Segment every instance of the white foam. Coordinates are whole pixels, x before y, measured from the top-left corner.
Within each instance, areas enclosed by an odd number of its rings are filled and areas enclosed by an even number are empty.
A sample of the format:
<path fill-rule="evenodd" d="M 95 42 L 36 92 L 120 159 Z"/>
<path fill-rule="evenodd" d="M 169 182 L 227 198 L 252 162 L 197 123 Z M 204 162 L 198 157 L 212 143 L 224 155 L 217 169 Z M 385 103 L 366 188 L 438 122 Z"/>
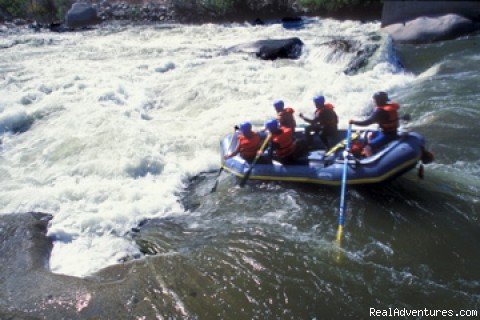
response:
<path fill-rule="evenodd" d="M 137 247 L 123 236 L 145 218 L 185 214 L 176 194 L 184 185 L 185 177 L 219 166 L 218 144 L 221 137 L 232 130 L 234 124 L 247 120 L 260 125 L 273 116 L 272 100 L 282 98 L 298 112 L 313 113 L 312 96 L 323 93 L 336 107 L 344 128 L 349 118 L 363 115 L 369 109 L 372 92 L 387 90 L 409 83 L 413 78 L 396 70 L 388 60 L 380 58 L 375 66 L 368 71 L 354 76 L 345 76 L 342 71 L 350 59 L 350 53 L 333 63 L 326 60 L 330 49 L 320 44 L 339 36 L 368 42 L 370 32 L 379 32 L 379 24 L 312 19 L 305 29 L 295 31 L 283 29 L 280 25 L 264 26 L 233 25 L 225 27 L 210 24 L 199 26 L 176 26 L 172 29 L 149 27 L 131 27 L 115 31 L 101 30 L 95 32 L 66 34 L 52 37 L 52 41 L 30 41 L 29 37 L 37 38 L 42 35 L 9 35 L 6 43 L 20 36 L 23 44 L 2 50 L 3 63 L 9 68 L 0 68 L 0 128 L 29 119 L 35 120 L 27 132 L 8 139 L 0 158 L 0 165 L 5 173 L 0 182 L 0 204 L 3 212 L 44 211 L 54 214 L 49 234 L 57 238 L 52 254 L 51 265 L 53 271 L 82 276 L 123 259 L 138 255 Z M 247 53 L 225 53 L 224 49 L 240 44 L 267 38 L 284 38 L 298 35 L 305 44 L 304 55 L 298 60 L 262 61 Z M 34 97 L 23 102 L 22 97 Z"/>

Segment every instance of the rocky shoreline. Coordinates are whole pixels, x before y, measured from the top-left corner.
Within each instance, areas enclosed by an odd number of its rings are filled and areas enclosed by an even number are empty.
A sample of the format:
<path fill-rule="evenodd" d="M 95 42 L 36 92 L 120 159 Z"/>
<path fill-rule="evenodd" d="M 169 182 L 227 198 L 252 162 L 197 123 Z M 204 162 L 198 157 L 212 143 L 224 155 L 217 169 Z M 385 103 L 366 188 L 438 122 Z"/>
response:
<path fill-rule="evenodd" d="M 119 2 L 113 3 L 110 1 L 104 0 L 91 5 L 97 10 L 99 18 L 103 21 L 118 20 L 122 20 L 152 22 L 175 22 L 176 19 L 173 1 L 166 0 L 154 1 L 156 2 L 150 1 L 145 3 L 135 4 L 124 2 Z"/>
<path fill-rule="evenodd" d="M 296 18 L 302 16 L 319 16 L 343 19 L 370 21 L 380 19 L 382 6 L 376 2 L 368 5 L 360 5 L 356 7 L 334 11 L 320 10 L 314 11 L 298 6 L 294 0 L 291 5 L 280 5 L 274 0 L 266 0 L 246 5 L 236 11 L 230 12 L 216 11 L 195 1 L 157 0 L 125 0 L 121 1 L 111 0 L 77 0 L 69 12 L 78 4 L 95 9 L 97 21 L 93 23 L 86 23 L 92 25 L 102 22 L 125 21 L 151 23 L 217 23 L 249 21 L 253 23 L 262 23 L 266 21 Z M 32 18 L 28 19 L 8 16 L 0 9 L 0 25 L 9 28 L 28 25 L 34 28 L 51 28 L 55 31 L 68 31 L 59 27 L 64 21 L 38 21 Z M 68 12 L 65 18 L 65 23 L 68 25 Z"/>
<path fill-rule="evenodd" d="M 387 1 L 383 4 L 376 2 L 346 6 L 335 10 L 312 10 L 299 6 L 296 0 L 284 2 L 273 0 L 264 0 L 253 3 L 237 1 L 227 9 L 218 7 L 214 9 L 205 2 L 198 1 L 158 0 L 77 0 L 66 14 L 64 21 L 54 21 L 48 23 L 9 17 L 0 6 L 0 33 L 21 26 L 26 26 L 37 31 L 47 29 L 57 32 L 63 32 L 86 28 L 103 22 L 124 21 L 134 23 L 207 23 L 243 22 L 248 21 L 255 24 L 262 24 L 266 21 L 283 21 L 292 21 L 302 16 L 315 16 L 364 21 L 381 20 L 383 29 L 398 43 L 426 43 L 452 39 L 480 30 L 480 2 L 470 1 L 463 1 L 459 3 L 443 1 L 432 1 L 419 3 L 415 1 L 405 1 L 401 2 Z"/>

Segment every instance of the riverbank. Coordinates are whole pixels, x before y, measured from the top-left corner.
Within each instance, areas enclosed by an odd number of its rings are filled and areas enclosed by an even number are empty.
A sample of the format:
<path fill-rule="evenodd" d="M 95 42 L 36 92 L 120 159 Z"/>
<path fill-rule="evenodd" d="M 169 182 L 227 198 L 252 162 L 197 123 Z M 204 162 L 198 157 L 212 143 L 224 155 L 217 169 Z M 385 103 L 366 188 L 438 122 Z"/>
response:
<path fill-rule="evenodd" d="M 353 0 L 348 3 L 332 1 L 328 4 L 324 4 L 320 1 L 310 1 L 300 0 L 290 1 L 266 0 L 249 3 L 245 1 L 234 1 L 212 4 L 208 2 L 195 0 L 186 1 L 168 0 L 127 0 L 120 1 L 103 0 L 99 1 L 87 1 L 96 11 L 100 21 L 106 22 L 113 21 L 191 23 L 220 23 L 253 21 L 258 22 L 303 16 L 316 16 L 332 18 L 340 20 L 352 20 L 371 21 L 380 19 L 383 4 L 375 1 L 363 2 Z M 53 5 L 49 5 L 50 1 L 38 2 L 36 6 L 45 6 L 40 8 L 33 9 L 26 5 L 19 5 L 24 0 L 16 0 L 9 4 L 0 4 L 0 24 L 11 26 L 34 24 L 42 25 L 59 24 L 63 23 L 65 15 L 75 1 L 67 0 L 58 2 Z"/>

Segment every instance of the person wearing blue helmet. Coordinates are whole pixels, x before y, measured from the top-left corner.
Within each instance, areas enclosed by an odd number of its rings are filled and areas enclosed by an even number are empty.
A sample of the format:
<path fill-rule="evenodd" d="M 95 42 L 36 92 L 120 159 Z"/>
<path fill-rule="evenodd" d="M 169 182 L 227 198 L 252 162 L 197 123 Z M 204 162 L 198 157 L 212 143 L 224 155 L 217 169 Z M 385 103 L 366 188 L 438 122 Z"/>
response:
<path fill-rule="evenodd" d="M 240 124 L 239 129 L 240 132 L 237 136 L 238 141 L 236 149 L 232 152 L 224 156 L 225 160 L 234 156 L 238 154 L 244 159 L 249 162 L 253 161 L 261 144 L 261 138 L 257 133 L 252 130 L 252 124 L 249 122 L 244 122 Z"/>
<path fill-rule="evenodd" d="M 296 142 L 294 136 L 294 131 L 290 128 L 285 126 L 281 126 L 277 119 L 271 119 L 265 123 L 265 129 L 270 132 L 271 136 L 270 143 L 267 152 L 271 158 L 272 158 L 283 164 L 290 164 L 294 163 L 304 154 L 303 150 L 302 145 Z"/>
<path fill-rule="evenodd" d="M 276 100 L 273 105 L 276 111 L 277 115 L 276 119 L 278 120 L 281 126 L 287 127 L 293 129 L 291 130 L 295 130 L 296 125 L 296 121 L 294 115 L 294 109 L 290 107 L 285 108 L 285 105 L 283 100 Z"/>
<path fill-rule="evenodd" d="M 313 101 L 316 108 L 313 119 L 306 118 L 302 113 L 299 114 L 300 118 L 310 124 L 305 128 L 306 141 L 308 146 L 312 146 L 313 138 L 312 133 L 319 134 L 320 132 L 320 138 L 326 149 L 329 149 L 332 144 L 335 140 L 337 136 L 338 128 L 338 116 L 334 110 L 334 106 L 330 103 L 326 103 L 324 96 L 319 96 L 313 97 Z"/>

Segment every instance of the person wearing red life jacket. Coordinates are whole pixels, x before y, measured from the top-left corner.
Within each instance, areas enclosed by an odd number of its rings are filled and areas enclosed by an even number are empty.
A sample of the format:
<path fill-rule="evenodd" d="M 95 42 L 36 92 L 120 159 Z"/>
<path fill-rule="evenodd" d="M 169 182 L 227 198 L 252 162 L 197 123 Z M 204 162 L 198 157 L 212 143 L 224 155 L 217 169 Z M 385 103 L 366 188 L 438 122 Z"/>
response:
<path fill-rule="evenodd" d="M 294 115 L 294 109 L 290 107 L 285 108 L 284 103 L 282 100 L 276 100 L 273 105 L 277 113 L 277 117 L 276 117 L 280 124 L 280 126 L 291 128 L 294 132 L 296 125 L 296 121 Z"/>
<path fill-rule="evenodd" d="M 375 104 L 375 109 L 368 119 L 362 121 L 354 120 L 350 120 L 349 123 L 360 126 L 367 126 L 376 123 L 380 126 L 380 130 L 375 133 L 374 137 L 369 138 L 368 144 L 364 149 L 365 156 L 369 157 L 375 152 L 390 142 L 398 138 L 397 130 L 399 126 L 399 120 L 398 111 L 400 107 L 398 103 L 394 102 L 391 102 L 386 92 L 378 92 L 373 95 L 373 99 Z"/>
<path fill-rule="evenodd" d="M 265 123 L 265 129 L 269 131 L 271 135 L 271 139 L 267 152 L 271 158 L 283 164 L 292 164 L 297 162 L 300 157 L 304 155 L 306 150 L 302 144 L 295 141 L 294 134 L 293 130 L 289 127 L 281 126 L 276 119 L 272 119 Z"/>
<path fill-rule="evenodd" d="M 230 158 L 238 154 L 244 159 L 248 162 L 252 162 L 254 159 L 261 145 L 261 138 L 257 133 L 252 130 L 252 126 L 250 122 L 242 122 L 239 127 L 240 133 L 238 136 L 238 141 L 236 149 L 232 152 L 224 156 L 224 160 Z"/>
<path fill-rule="evenodd" d="M 307 145 L 310 146 L 312 145 L 312 133 L 320 134 L 320 138 L 327 150 L 334 143 L 337 135 L 338 127 L 338 116 L 334 110 L 334 106 L 330 103 L 325 103 L 325 99 L 324 96 L 316 96 L 313 100 L 316 108 L 313 119 L 306 118 L 301 112 L 299 116 L 310 125 L 305 128 L 305 133 Z"/>

